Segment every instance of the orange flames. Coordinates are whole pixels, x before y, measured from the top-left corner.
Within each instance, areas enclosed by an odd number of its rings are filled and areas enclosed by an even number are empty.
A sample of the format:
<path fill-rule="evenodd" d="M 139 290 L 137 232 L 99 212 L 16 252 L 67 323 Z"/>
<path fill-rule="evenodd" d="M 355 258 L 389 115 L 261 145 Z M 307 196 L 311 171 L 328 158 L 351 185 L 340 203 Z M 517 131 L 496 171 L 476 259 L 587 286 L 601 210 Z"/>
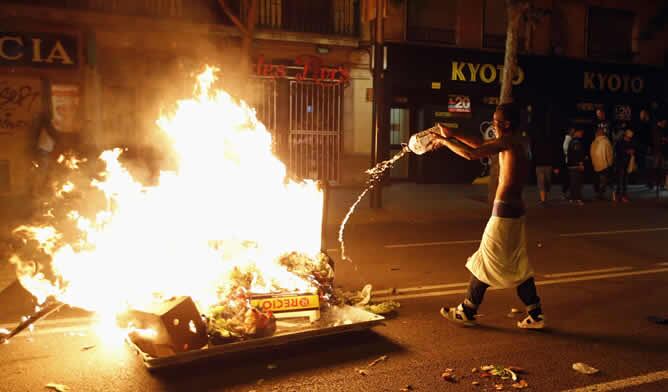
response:
<path fill-rule="evenodd" d="M 133 307 L 143 307 L 155 300 L 183 295 L 192 297 L 201 311 L 231 298 L 235 277 L 241 273 L 252 277 L 249 290 L 257 294 L 281 291 L 317 292 L 314 282 L 291 272 L 277 261 L 286 252 L 299 252 L 314 258 L 320 250 L 323 196 L 313 181 L 298 183 L 286 181 L 286 167 L 272 154 L 270 134 L 257 119 L 253 110 L 243 102 L 238 103 L 225 91 L 212 89 L 216 71 L 208 67 L 199 77 L 193 98 L 179 101 L 174 112 L 158 119 L 157 125 L 167 136 L 177 159 L 177 170 L 160 172 L 159 181 L 150 186 L 140 183 L 119 160 L 122 149 L 104 151 L 100 156 L 106 169 L 80 190 L 72 181 L 59 182 L 56 197 L 64 198 L 75 192 L 101 192 L 106 199 L 106 207 L 92 214 L 76 209 L 69 210 L 65 217 L 75 229 L 77 240 L 63 240 L 72 236 L 59 231 L 55 224 L 21 226 L 16 230 L 27 242 L 36 241 L 41 254 L 48 256 L 48 263 L 23 254 L 11 257 L 22 284 L 41 301 L 50 296 L 70 305 L 112 316 Z M 74 173 L 83 161 L 61 158 L 60 162 Z M 50 210 L 44 216 L 54 218 Z"/>

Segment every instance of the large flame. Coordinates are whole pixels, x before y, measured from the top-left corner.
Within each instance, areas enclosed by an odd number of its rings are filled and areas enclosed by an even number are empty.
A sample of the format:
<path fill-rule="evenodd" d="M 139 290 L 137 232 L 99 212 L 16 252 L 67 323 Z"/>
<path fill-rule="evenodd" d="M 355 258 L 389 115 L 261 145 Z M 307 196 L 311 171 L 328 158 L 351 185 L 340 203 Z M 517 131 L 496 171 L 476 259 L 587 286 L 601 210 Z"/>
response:
<path fill-rule="evenodd" d="M 170 140 L 177 163 L 177 170 L 160 172 L 158 184 L 149 186 L 139 182 L 119 160 L 122 149 L 108 150 L 100 155 L 107 169 L 95 180 L 84 185 L 105 195 L 106 207 L 92 215 L 78 210 L 68 211 L 67 217 L 78 232 L 78 241 L 64 242 L 62 234 L 53 225 L 23 226 L 17 230 L 38 243 L 42 253 L 50 256 L 50 272 L 45 275 L 32 257 L 15 256 L 11 259 L 17 266 L 21 283 L 41 301 L 50 296 L 70 305 L 105 314 L 116 314 L 130 307 L 142 307 L 156 299 L 182 295 L 191 296 L 202 310 L 224 300 L 232 289 L 234 277 L 242 272 L 252 276 L 251 291 L 261 293 L 280 291 L 315 291 L 314 283 L 289 271 L 276 260 L 287 252 L 298 252 L 315 257 L 320 250 L 323 197 L 315 182 L 298 183 L 286 181 L 286 168 L 272 153 L 271 135 L 257 119 L 253 110 L 243 102 L 239 103 L 224 91 L 211 89 L 216 70 L 209 68 L 199 76 L 193 99 L 179 101 L 174 112 L 159 119 L 157 124 Z M 57 196 L 62 197 L 77 190 L 73 182 L 65 181 L 59 185 Z M 80 161 L 71 160 L 62 163 L 75 172 Z"/>

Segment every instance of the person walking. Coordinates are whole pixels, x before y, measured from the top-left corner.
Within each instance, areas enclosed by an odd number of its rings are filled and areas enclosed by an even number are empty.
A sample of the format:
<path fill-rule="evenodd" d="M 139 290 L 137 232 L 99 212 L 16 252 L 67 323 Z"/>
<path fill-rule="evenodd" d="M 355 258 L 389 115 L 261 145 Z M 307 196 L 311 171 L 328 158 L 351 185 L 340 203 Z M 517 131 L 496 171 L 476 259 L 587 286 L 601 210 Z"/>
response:
<path fill-rule="evenodd" d="M 590 155 L 595 175 L 595 188 L 597 192 L 597 196 L 599 200 L 604 200 L 609 176 L 610 170 L 614 162 L 613 157 L 613 147 L 609 140 L 605 135 L 603 131 L 599 129 L 596 133 L 596 136 L 590 148 Z"/>
<path fill-rule="evenodd" d="M 39 205 L 44 197 L 49 193 L 49 183 L 55 162 L 54 153 L 57 144 L 53 129 L 49 125 L 45 117 L 41 117 L 37 125 L 37 135 L 34 153 L 34 159 L 32 163 L 33 169 L 33 174 L 30 189 L 34 204 Z"/>
<path fill-rule="evenodd" d="M 472 143 L 458 132 L 439 125 L 441 134 L 436 136 L 437 147 L 445 146 L 458 155 L 469 160 L 475 160 L 498 153 L 500 175 L 492 213 L 484 232 L 479 249 L 468 259 L 466 266 L 471 275 L 466 297 L 458 306 L 440 308 L 440 314 L 449 321 L 469 326 L 475 325 L 477 309 L 481 304 L 487 288 L 492 287 L 508 288 L 515 287 L 520 298 L 527 308 L 528 315 L 521 321 L 517 321 L 517 327 L 528 329 L 540 329 L 546 327 L 540 299 L 537 294 L 533 270 L 529 263 L 526 245 L 525 210 L 522 198 L 522 191 L 527 179 L 529 163 L 527 155 L 527 144 L 518 130 L 519 120 L 519 108 L 515 103 L 498 105 L 493 115 L 493 123 L 496 133 L 496 139 L 482 143 Z"/>
<path fill-rule="evenodd" d="M 612 136 L 611 131 L 612 133 L 610 122 L 606 118 L 606 113 L 604 109 L 600 108 L 595 111 L 596 119 L 596 123 L 594 131 L 602 130 L 606 136 L 612 140 Z"/>
<path fill-rule="evenodd" d="M 563 200 L 569 199 L 568 194 L 569 194 L 570 178 L 568 167 L 568 149 L 571 141 L 576 130 L 572 127 L 569 128 L 564 137 L 562 144 L 563 156 L 561 168 L 561 174 Z"/>
<path fill-rule="evenodd" d="M 615 192 L 613 196 L 613 201 L 620 201 L 626 203 L 630 201 L 627 194 L 628 179 L 629 175 L 633 170 L 633 166 L 635 165 L 635 148 L 632 142 L 633 134 L 633 130 L 627 129 L 624 133 L 623 138 L 616 143 L 615 148 L 615 173 L 617 181 L 617 184 Z"/>
<path fill-rule="evenodd" d="M 584 205 L 582 193 L 584 174 L 584 164 L 586 157 L 586 151 L 583 140 L 584 132 L 582 129 L 576 129 L 568 148 L 567 162 L 570 181 L 570 188 L 569 201 L 579 206 Z M 596 132 L 604 132 L 601 128 Z"/>
<path fill-rule="evenodd" d="M 552 173 L 558 174 L 560 169 L 561 161 L 561 154 L 558 145 L 546 135 L 540 135 L 534 139 L 532 151 L 532 157 L 534 162 L 536 175 L 537 185 L 539 192 L 539 202 L 541 206 L 545 206 L 548 200 L 548 196 L 551 188 L 552 180 Z"/>
<path fill-rule="evenodd" d="M 638 150 L 636 153 L 636 157 L 638 165 L 638 171 L 640 180 L 644 182 L 650 190 L 653 189 L 653 184 L 654 180 L 653 169 L 652 139 L 652 126 L 650 114 L 647 109 L 642 109 L 639 114 L 638 122 L 634 125 L 636 143 Z"/>
<path fill-rule="evenodd" d="M 657 117 L 657 120 L 653 129 L 653 145 L 655 169 L 654 177 L 657 189 L 657 198 L 660 193 L 661 189 L 666 186 L 666 166 L 668 166 L 668 139 L 668 124 L 666 112 L 660 112 Z"/>

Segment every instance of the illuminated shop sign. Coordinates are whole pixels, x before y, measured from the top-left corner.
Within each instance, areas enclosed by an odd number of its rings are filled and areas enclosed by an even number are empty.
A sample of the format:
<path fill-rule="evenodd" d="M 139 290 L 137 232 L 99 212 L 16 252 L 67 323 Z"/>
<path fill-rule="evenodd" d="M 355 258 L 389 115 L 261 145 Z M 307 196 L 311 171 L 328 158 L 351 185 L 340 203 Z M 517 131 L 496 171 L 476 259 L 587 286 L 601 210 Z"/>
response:
<path fill-rule="evenodd" d="M 645 83 L 644 78 L 640 76 L 634 75 L 611 73 L 589 72 L 584 72 L 584 77 L 583 82 L 585 90 L 593 90 L 616 93 L 617 92 L 629 93 L 630 92 L 638 94 L 643 92 Z"/>
<path fill-rule="evenodd" d="M 266 61 L 262 54 L 255 64 L 254 71 L 256 75 L 261 76 L 279 78 L 294 78 L 298 80 L 312 80 L 318 82 L 326 81 L 331 82 L 347 83 L 350 79 L 350 71 L 342 66 L 325 66 L 322 59 L 316 56 L 300 56 L 296 57 L 292 64 L 274 64 Z"/>
<path fill-rule="evenodd" d="M 469 96 L 457 95 L 449 95 L 448 104 L 448 111 L 458 113 L 471 113 L 471 102 Z"/>
<path fill-rule="evenodd" d="M 76 37 L 63 34 L 45 33 L 22 33 L 0 32 L 0 65 L 9 66 L 39 66 L 62 67 L 75 67 L 77 64 L 77 41 Z"/>
<path fill-rule="evenodd" d="M 483 63 L 485 64 L 466 62 L 452 61 L 451 81 L 478 82 L 488 84 L 497 83 L 501 83 L 503 70 L 504 66 L 500 64 L 494 65 L 496 64 Z M 518 71 L 512 81 L 513 85 L 521 85 L 525 78 L 525 74 L 523 69 L 518 66 Z"/>

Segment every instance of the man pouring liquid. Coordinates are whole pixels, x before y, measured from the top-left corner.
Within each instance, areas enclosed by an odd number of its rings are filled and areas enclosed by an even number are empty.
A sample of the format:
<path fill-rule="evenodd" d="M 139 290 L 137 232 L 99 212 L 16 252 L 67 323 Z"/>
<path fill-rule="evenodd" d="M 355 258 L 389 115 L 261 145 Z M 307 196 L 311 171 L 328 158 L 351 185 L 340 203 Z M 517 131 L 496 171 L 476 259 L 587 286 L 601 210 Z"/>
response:
<path fill-rule="evenodd" d="M 493 125 L 497 138 L 484 142 L 473 135 L 466 135 L 439 125 L 428 130 L 429 136 L 420 132 L 409 144 L 410 149 L 419 154 L 444 146 L 465 159 L 476 160 L 499 153 L 500 176 L 491 216 L 484 231 L 479 248 L 467 261 L 466 266 L 471 274 L 470 281 L 464 301 L 455 307 L 443 307 L 440 311 L 441 315 L 450 321 L 468 326 L 475 325 L 477 309 L 481 305 L 487 287 L 511 288 L 515 287 L 520 298 L 527 308 L 528 316 L 517 324 L 518 328 L 535 329 L 545 328 L 545 320 L 533 277 L 534 273 L 529 263 L 526 247 L 525 211 L 522 199 L 522 191 L 527 179 L 529 164 L 525 141 L 517 129 L 519 124 L 519 109 L 515 103 L 499 105 L 493 115 Z"/>

